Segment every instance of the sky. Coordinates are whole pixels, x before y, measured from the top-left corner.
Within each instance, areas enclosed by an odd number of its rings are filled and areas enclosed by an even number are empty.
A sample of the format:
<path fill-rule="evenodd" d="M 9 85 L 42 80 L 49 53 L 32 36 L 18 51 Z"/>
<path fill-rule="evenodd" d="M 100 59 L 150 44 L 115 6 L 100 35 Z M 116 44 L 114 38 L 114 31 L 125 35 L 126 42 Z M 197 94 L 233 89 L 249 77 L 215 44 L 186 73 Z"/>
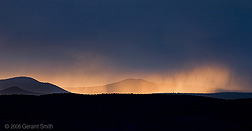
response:
<path fill-rule="evenodd" d="M 252 90 L 252 17 L 252 0 L 157 0 L 47 0 L 0 0 L 0 79 L 18 76 L 27 76 L 58 85 L 62 87 L 75 87 L 101 85 L 117 81 L 128 78 L 140 78 L 159 83 L 171 82 L 176 84 L 180 83 L 189 84 L 201 83 L 206 85 L 210 81 L 217 81 L 214 86 L 221 86 L 224 90 L 228 89 L 237 90 Z M 190 81 L 197 81 L 193 83 Z"/>

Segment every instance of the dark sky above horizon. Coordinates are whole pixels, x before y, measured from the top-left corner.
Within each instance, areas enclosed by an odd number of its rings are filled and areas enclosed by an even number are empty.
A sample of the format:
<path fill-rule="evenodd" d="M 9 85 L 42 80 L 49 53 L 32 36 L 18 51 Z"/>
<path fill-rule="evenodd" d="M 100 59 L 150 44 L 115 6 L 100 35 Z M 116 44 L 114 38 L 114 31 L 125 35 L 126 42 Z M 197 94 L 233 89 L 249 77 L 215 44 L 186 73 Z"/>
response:
<path fill-rule="evenodd" d="M 54 0 L 0 0 L 0 78 L 10 77 L 24 75 L 35 77 L 47 81 L 51 81 L 62 86 L 68 86 L 93 85 L 106 83 L 130 77 L 143 77 L 147 75 L 166 76 L 175 72 L 181 72 L 190 68 L 194 69 L 200 65 L 211 65 L 224 67 L 229 69 L 236 76 L 247 82 L 251 81 L 252 75 L 252 0 L 246 0 L 157 0 Z"/>

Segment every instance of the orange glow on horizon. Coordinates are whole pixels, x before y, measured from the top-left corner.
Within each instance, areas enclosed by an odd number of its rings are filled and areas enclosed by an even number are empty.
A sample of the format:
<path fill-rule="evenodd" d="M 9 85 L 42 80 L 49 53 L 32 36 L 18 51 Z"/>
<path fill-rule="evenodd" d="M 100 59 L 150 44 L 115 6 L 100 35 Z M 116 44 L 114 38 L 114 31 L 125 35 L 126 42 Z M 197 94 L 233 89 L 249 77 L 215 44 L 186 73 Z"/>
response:
<path fill-rule="evenodd" d="M 226 88 L 231 85 L 229 85 L 229 84 L 231 77 L 230 78 L 231 71 L 228 69 L 224 67 L 220 66 L 214 66 L 204 65 L 206 66 L 201 66 L 196 68 L 181 72 L 176 73 L 166 79 L 166 82 L 170 82 L 175 84 L 175 87 L 174 92 L 186 92 L 190 93 L 195 92 L 193 93 L 210 92 L 214 92 L 218 89 Z M 228 88 L 232 90 L 230 87 Z"/>
<path fill-rule="evenodd" d="M 112 93 L 138 93 L 136 94 L 143 93 L 170 93 L 174 92 L 187 93 L 213 93 L 219 91 L 225 91 L 246 90 L 243 83 L 243 85 L 239 83 L 234 81 L 235 77 L 232 76 L 233 72 L 229 69 L 223 66 L 209 65 L 204 65 L 198 67 L 177 72 L 172 74 L 168 76 L 159 76 L 157 74 L 146 76 L 144 77 L 158 84 L 148 83 L 141 81 L 137 83 L 131 82 L 120 82 L 112 85 L 108 85 L 92 87 L 67 88 L 70 91 L 77 93 L 87 94 Z M 161 83 L 156 81 L 158 76 L 163 81 Z"/>
<path fill-rule="evenodd" d="M 76 93 L 88 94 L 107 93 L 170 93 L 174 92 L 187 93 L 208 93 L 215 92 L 219 90 L 231 90 L 229 91 L 238 90 L 246 90 L 246 83 L 240 81 L 235 77 L 233 72 L 228 68 L 223 66 L 215 65 L 204 65 L 196 67 L 185 69 L 180 70 L 173 73 L 165 73 L 161 74 L 149 73 L 130 73 L 121 75 L 117 75 L 121 73 L 110 71 L 112 72 L 105 72 L 100 69 L 97 71 L 85 73 L 78 73 L 79 70 L 70 72 L 54 72 L 36 73 L 31 70 L 31 72 L 19 72 L 25 76 L 30 76 L 42 82 L 48 82 L 59 86 L 69 91 Z M 108 84 L 129 78 L 140 78 L 151 82 L 147 83 L 143 82 L 133 83 L 118 83 L 116 86 L 118 87 L 105 86 Z M 13 75 L 9 74 L 4 78 L 13 77 Z M 81 72 L 85 72 L 85 70 Z"/>

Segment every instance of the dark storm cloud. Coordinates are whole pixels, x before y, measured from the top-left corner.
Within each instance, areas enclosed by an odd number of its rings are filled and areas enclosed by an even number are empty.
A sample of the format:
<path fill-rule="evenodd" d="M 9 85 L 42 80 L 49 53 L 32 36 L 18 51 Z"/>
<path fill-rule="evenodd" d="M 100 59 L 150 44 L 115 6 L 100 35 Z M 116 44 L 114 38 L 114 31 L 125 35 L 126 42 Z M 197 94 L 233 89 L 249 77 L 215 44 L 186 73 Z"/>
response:
<path fill-rule="evenodd" d="M 48 66 L 64 66 L 71 67 L 71 65 L 78 63 L 77 54 L 82 55 L 89 53 L 102 56 L 109 61 L 112 67 L 119 70 L 146 71 L 157 71 L 170 70 L 183 67 L 189 64 L 200 64 L 206 62 L 226 64 L 238 72 L 252 73 L 252 45 L 252 0 L 194 0 L 190 1 L 186 0 L 161 0 L 157 1 L 145 0 L 58 0 L 1 0 L 0 9 L 0 34 L 1 60 L 5 60 L 6 64 L 22 64 L 22 61 L 30 62 L 39 64 L 44 63 Z M 18 59 L 21 62 L 14 62 Z"/>

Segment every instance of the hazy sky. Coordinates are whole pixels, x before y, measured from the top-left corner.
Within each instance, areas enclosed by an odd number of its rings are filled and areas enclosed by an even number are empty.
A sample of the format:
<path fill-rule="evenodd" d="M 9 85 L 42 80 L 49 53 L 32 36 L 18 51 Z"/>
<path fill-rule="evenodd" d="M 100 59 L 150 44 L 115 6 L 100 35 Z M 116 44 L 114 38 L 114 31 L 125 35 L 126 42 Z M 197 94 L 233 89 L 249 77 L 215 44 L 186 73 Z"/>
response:
<path fill-rule="evenodd" d="M 161 82 L 172 74 L 185 71 L 192 72 L 199 67 L 209 65 L 213 65 L 213 71 L 218 67 L 230 70 L 233 76 L 249 83 L 252 79 L 252 0 L 0 0 L 0 78 L 6 78 L 16 76 L 31 76 L 43 81 L 47 81 L 62 86 L 86 86 L 103 84 L 131 77 L 145 78 L 154 81 Z"/>

